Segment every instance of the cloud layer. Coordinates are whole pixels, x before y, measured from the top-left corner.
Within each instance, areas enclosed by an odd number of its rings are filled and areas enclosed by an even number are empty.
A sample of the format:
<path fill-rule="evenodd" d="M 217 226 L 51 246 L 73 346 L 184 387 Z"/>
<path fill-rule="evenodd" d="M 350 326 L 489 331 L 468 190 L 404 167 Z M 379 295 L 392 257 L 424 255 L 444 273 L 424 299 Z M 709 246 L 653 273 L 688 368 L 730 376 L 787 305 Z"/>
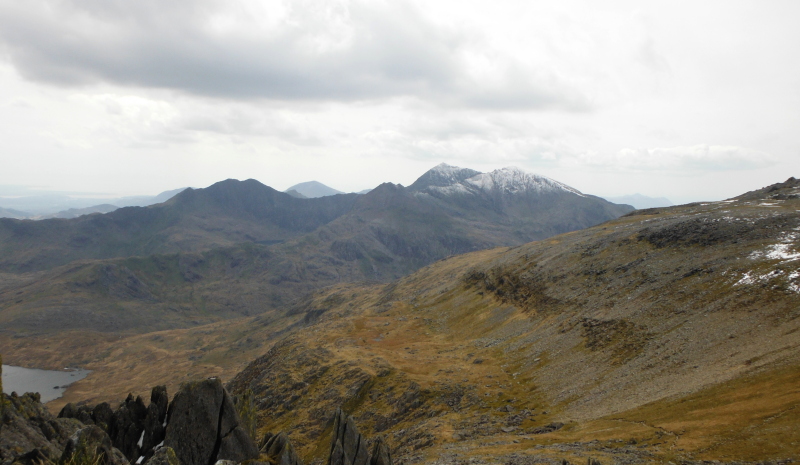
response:
<path fill-rule="evenodd" d="M 454 106 L 513 109 L 558 108 L 583 111 L 589 107 L 587 98 L 548 69 L 532 69 L 488 47 L 467 30 L 433 24 L 412 5 L 397 1 L 299 1 L 291 3 L 205 0 L 167 2 L 112 0 L 29 0 L 23 3 L 12 0 L 0 0 L 0 39 L 11 61 L 26 78 L 63 86 L 83 85 L 101 82 L 131 86 L 173 89 L 197 95 L 228 98 L 262 98 L 279 100 L 352 101 L 410 96 Z"/>

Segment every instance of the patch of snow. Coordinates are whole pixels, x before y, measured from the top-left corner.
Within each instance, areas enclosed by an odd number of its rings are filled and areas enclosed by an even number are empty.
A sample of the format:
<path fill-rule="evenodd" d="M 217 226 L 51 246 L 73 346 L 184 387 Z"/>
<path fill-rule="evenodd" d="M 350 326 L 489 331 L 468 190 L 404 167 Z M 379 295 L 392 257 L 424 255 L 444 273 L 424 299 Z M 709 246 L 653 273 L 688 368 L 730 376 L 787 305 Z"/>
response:
<path fill-rule="evenodd" d="M 164 442 L 163 440 L 153 448 L 154 451 L 159 449 L 164 446 Z"/>
<path fill-rule="evenodd" d="M 746 272 L 740 280 L 735 283 L 734 286 L 744 285 L 748 285 L 752 284 L 756 281 L 755 280 L 750 274 L 750 272 Z"/>
<path fill-rule="evenodd" d="M 757 283 L 764 283 L 770 280 L 778 277 L 783 274 L 783 270 L 775 270 L 762 275 L 754 275 L 750 272 L 746 272 L 739 281 L 738 280 L 733 286 L 745 285 L 749 285 Z"/>
<path fill-rule="evenodd" d="M 138 465 L 142 463 L 145 457 L 144 456 L 140 456 L 135 463 Z"/>
<path fill-rule="evenodd" d="M 445 176 L 452 176 L 462 170 L 463 168 L 451 165 L 444 163 L 440 163 L 440 164 L 431 169 L 431 171 L 434 171 Z"/>
<path fill-rule="evenodd" d="M 448 186 L 440 187 L 442 186 L 432 186 L 428 187 L 428 190 L 438 192 L 445 195 L 464 194 L 468 194 L 471 192 L 467 187 L 460 183 L 456 183 Z"/>
<path fill-rule="evenodd" d="M 793 243 L 797 240 L 800 234 L 793 232 L 789 233 L 784 233 L 780 239 L 780 243 L 767 246 L 766 250 L 760 251 L 755 251 L 750 254 L 748 258 L 755 259 L 763 258 L 773 260 L 780 260 L 784 262 L 790 262 L 800 259 L 800 252 L 794 252 L 792 248 Z"/>
<path fill-rule="evenodd" d="M 541 192 L 566 191 L 585 197 L 580 191 L 557 181 L 551 179 L 544 176 L 528 173 L 516 167 L 507 167 L 487 173 L 480 174 L 467 179 L 465 182 L 484 191 L 501 190 L 513 193 L 528 191 Z"/>

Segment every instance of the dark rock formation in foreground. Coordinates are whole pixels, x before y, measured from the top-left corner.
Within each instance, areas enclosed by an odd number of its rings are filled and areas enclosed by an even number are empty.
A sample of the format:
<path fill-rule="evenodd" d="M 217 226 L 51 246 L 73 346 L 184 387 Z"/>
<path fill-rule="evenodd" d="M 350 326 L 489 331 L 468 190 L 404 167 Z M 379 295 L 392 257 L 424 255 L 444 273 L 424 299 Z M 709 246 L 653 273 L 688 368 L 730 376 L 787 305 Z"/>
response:
<path fill-rule="evenodd" d="M 259 451 L 254 442 L 241 426 L 241 422 L 230 395 L 224 388 L 219 379 L 213 378 L 207 380 L 185 383 L 169 404 L 165 386 L 157 386 L 152 390 L 150 404 L 146 407 L 140 396 L 135 399 L 130 395 L 111 416 L 106 404 L 101 404 L 93 408 L 79 407 L 69 404 L 63 408 L 58 417 L 79 419 L 86 424 L 95 425 L 107 433 L 113 446 L 119 449 L 131 463 L 148 464 L 154 461 L 163 465 L 175 459 L 183 465 L 212 465 L 219 460 L 241 462 L 259 457 Z M 159 451 L 169 449 L 172 455 Z"/>
<path fill-rule="evenodd" d="M 111 439 L 105 431 L 96 425 L 89 425 L 76 431 L 69 439 L 66 444 L 59 463 L 65 464 L 72 463 L 79 464 L 94 463 L 93 459 L 97 458 L 98 465 L 128 465 L 128 461 L 122 452 L 118 449 L 113 447 Z"/>
<path fill-rule="evenodd" d="M 67 404 L 55 419 L 42 405 L 38 394 L 1 396 L 6 401 L 0 431 L 0 465 L 40 465 L 44 463 L 108 465 L 198 465 L 235 464 L 249 461 L 255 465 L 258 458 L 274 465 L 304 465 L 285 433 L 267 434 L 258 447 L 244 429 L 232 397 L 217 378 L 183 384 L 169 404 L 165 387 L 159 386 L 152 390 L 150 406 L 146 407 L 141 397 L 129 396 L 114 412 L 106 402 L 93 407 Z M 366 438 L 360 434 L 352 417 L 337 409 L 334 419 L 333 433 L 328 465 L 392 465 L 389 447 L 379 438 L 373 442 L 370 455 Z"/>
<path fill-rule="evenodd" d="M 163 445 L 173 448 L 182 465 L 212 465 L 218 460 L 228 460 L 239 462 L 259 457 L 259 452 L 254 442 L 240 425 L 241 422 L 230 395 L 217 378 L 184 384 L 169 406 L 165 440 Z"/>
<path fill-rule="evenodd" d="M 58 461 L 67 442 L 74 433 L 85 425 L 75 419 L 55 418 L 41 404 L 39 394 L 30 393 L 20 396 L 13 394 L 0 396 L 5 403 L 3 409 L 0 430 L 0 464 L 9 464 L 14 462 L 27 463 L 34 463 L 48 460 L 54 462 Z"/>

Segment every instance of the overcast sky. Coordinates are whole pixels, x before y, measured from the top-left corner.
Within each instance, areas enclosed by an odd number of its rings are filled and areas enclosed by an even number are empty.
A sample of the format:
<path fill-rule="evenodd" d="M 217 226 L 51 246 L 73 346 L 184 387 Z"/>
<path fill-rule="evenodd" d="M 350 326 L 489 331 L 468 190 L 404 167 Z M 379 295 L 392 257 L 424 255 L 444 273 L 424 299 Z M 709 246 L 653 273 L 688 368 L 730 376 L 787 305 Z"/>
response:
<path fill-rule="evenodd" d="M 512 165 L 553 178 L 588 193 L 607 196 L 639 193 L 680 202 L 721 199 L 800 175 L 800 1 L 541 1 L 179 0 L 0 0 L 0 196 L 47 190 L 115 195 L 149 194 L 184 186 L 204 187 L 225 178 L 254 179 L 281 190 L 301 181 L 316 180 L 343 191 L 358 191 L 386 181 L 407 184 L 439 162 L 486 171 Z"/>

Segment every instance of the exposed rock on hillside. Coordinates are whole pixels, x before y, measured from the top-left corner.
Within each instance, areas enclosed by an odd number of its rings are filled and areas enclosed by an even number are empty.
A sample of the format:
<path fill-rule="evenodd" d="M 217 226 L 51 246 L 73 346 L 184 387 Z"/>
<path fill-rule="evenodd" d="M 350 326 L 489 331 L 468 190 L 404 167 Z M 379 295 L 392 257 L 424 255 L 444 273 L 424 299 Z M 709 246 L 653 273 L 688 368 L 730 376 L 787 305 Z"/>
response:
<path fill-rule="evenodd" d="M 342 410 L 338 409 L 334 416 L 333 433 L 329 458 L 328 465 L 368 465 L 369 461 L 369 453 L 365 439 L 358 430 L 352 417 L 344 414 Z"/>
<path fill-rule="evenodd" d="M 268 457 L 273 464 L 280 465 L 303 465 L 302 461 L 297 454 L 286 433 L 282 432 L 276 435 L 269 433 L 264 437 L 261 443 L 260 451 Z"/>
<path fill-rule="evenodd" d="M 142 398 L 129 396 L 110 417 L 107 430 L 114 447 L 119 448 L 130 461 L 140 464 L 151 459 L 163 447 L 170 448 L 182 465 L 208 465 L 220 460 L 230 460 L 240 462 L 258 457 L 259 451 L 255 444 L 240 425 L 240 420 L 230 396 L 217 378 L 183 384 L 169 405 L 166 390 L 163 386 L 157 386 L 152 390 L 150 406 L 145 407 Z M 60 413 L 60 417 L 78 419 L 90 425 L 97 425 L 102 428 L 109 409 L 106 403 L 92 408 L 68 404 Z M 162 454 L 156 461 L 170 460 Z"/>
<path fill-rule="evenodd" d="M 212 464 L 219 460 L 229 460 L 240 462 L 258 457 L 259 452 L 254 442 L 240 426 L 240 420 L 230 396 L 217 378 L 203 381 L 188 383 L 177 393 L 169 407 L 165 440 L 163 445 L 173 448 L 182 465 L 205 465 Z"/>

